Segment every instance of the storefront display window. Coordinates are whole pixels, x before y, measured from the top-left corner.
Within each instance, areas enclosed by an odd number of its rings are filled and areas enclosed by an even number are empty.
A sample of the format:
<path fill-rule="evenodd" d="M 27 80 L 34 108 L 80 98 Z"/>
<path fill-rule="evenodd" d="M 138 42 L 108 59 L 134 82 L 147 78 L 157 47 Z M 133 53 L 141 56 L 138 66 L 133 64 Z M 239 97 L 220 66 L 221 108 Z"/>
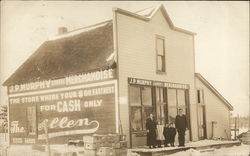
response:
<path fill-rule="evenodd" d="M 167 113 L 166 106 L 166 102 L 165 98 L 166 99 L 164 95 L 165 95 L 165 90 L 164 88 L 156 87 L 156 109 L 157 121 L 161 123 L 161 124 L 165 124 L 166 120 Z"/>
<path fill-rule="evenodd" d="M 185 100 L 185 91 L 183 90 L 177 90 L 177 96 L 178 104 L 178 108 L 182 108 L 183 109 L 183 113 L 186 114 L 186 110 L 185 107 L 186 109 Z"/>
<path fill-rule="evenodd" d="M 149 115 L 152 111 L 152 95 L 151 90 L 153 90 L 149 87 L 135 86 L 129 86 L 130 94 L 129 101 L 130 99 L 130 112 L 131 122 L 130 120 L 131 126 L 131 130 L 133 131 L 137 131 L 146 130 L 146 125 L 145 127 L 146 120 Z"/>
<path fill-rule="evenodd" d="M 131 127 L 133 131 L 137 131 L 142 130 L 142 124 L 141 111 L 141 107 L 131 107 Z"/>
<path fill-rule="evenodd" d="M 146 106 L 152 106 L 152 101 L 151 88 L 147 87 L 141 87 L 142 102 L 143 105 Z"/>
<path fill-rule="evenodd" d="M 185 90 L 179 89 L 168 89 L 168 108 L 169 122 L 174 122 L 175 120 L 175 118 L 178 112 L 178 108 L 182 108 L 185 115 L 186 113 L 186 105 Z"/>
<path fill-rule="evenodd" d="M 169 121 L 168 122 L 170 123 L 175 121 L 175 118 L 177 114 L 177 104 L 176 93 L 176 89 L 168 89 L 168 113 L 169 119 L 168 117 Z"/>
<path fill-rule="evenodd" d="M 129 87 L 130 97 L 130 105 L 133 106 L 141 106 L 141 101 L 140 92 L 140 88 L 138 87 L 131 86 Z"/>

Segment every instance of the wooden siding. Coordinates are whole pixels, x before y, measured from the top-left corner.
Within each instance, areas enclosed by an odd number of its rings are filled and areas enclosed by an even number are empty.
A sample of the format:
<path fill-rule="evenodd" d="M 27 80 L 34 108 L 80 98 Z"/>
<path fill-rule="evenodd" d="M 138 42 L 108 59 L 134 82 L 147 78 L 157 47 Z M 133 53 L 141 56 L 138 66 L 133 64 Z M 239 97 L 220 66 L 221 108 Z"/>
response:
<path fill-rule="evenodd" d="M 214 137 L 221 137 L 230 139 L 231 138 L 230 125 L 230 111 L 228 107 L 212 92 L 197 78 L 196 79 L 196 86 L 197 88 L 201 88 L 203 90 L 204 98 L 204 103 L 206 107 L 206 113 L 207 133 L 207 137 L 210 139 L 212 136 L 212 121 L 216 121 L 218 123 L 215 125 L 214 132 Z"/>
<path fill-rule="evenodd" d="M 161 11 L 159 9 L 150 21 L 145 21 L 118 13 L 116 14 L 117 26 L 117 42 L 118 68 L 119 72 L 118 76 L 120 104 L 120 117 L 123 127 L 123 131 L 129 136 L 129 109 L 128 94 L 128 77 L 140 78 L 145 79 L 160 81 L 190 84 L 190 89 L 189 96 L 190 101 L 192 133 L 193 140 L 198 140 L 197 129 L 197 121 L 196 104 L 194 84 L 194 50 L 193 37 L 194 36 L 172 30 L 169 26 Z M 156 34 L 165 37 L 166 73 L 156 74 L 156 55 L 155 44 Z"/>

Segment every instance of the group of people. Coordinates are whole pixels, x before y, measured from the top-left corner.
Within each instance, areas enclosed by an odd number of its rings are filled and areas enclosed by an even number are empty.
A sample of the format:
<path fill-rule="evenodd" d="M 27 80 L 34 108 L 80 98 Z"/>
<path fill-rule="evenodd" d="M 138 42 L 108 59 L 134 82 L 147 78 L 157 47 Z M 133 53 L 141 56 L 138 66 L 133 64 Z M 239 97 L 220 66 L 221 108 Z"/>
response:
<path fill-rule="evenodd" d="M 168 147 L 170 143 L 170 146 L 174 146 L 176 132 L 177 130 L 178 134 L 179 147 L 184 146 L 185 146 L 185 132 L 188 127 L 187 125 L 187 121 L 186 117 L 183 113 L 183 111 L 182 109 L 178 109 L 178 114 L 175 119 L 175 126 L 174 128 L 174 123 L 170 123 L 165 125 L 165 126 L 160 124 L 162 123 L 158 122 L 158 124 L 154 119 L 153 113 L 151 113 L 149 117 L 146 121 L 147 137 L 147 145 L 150 148 L 162 147 L 162 143 L 164 142 L 164 146 L 167 147 Z"/>

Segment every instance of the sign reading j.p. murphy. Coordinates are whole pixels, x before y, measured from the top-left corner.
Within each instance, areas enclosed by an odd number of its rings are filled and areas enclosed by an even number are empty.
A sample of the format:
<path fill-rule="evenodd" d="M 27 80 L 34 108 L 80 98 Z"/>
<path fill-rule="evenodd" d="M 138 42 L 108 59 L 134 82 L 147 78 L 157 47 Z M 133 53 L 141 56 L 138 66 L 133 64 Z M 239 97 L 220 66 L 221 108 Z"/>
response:
<path fill-rule="evenodd" d="M 38 140 L 42 140 L 46 139 L 44 128 L 46 125 L 48 129 L 48 137 L 52 139 L 60 137 L 81 135 L 97 133 L 101 134 L 114 133 L 117 131 L 117 118 L 116 91 L 116 81 L 115 80 L 111 81 L 96 83 L 74 86 L 51 90 L 48 90 L 38 94 L 34 94 L 25 96 L 14 97 L 10 98 L 10 104 L 13 111 L 15 106 L 24 110 L 19 112 L 27 114 L 27 108 L 30 106 L 35 106 L 37 111 L 36 112 L 36 135 Z M 23 128 L 21 133 L 26 133 L 26 135 L 20 135 L 20 136 L 13 131 L 12 140 L 19 140 L 19 143 L 25 143 L 22 139 L 24 140 L 30 137 L 28 134 L 30 125 L 25 122 L 23 122 L 24 118 L 16 118 L 12 117 L 11 122 L 20 124 L 18 126 Z M 18 107 L 22 105 L 25 107 Z"/>

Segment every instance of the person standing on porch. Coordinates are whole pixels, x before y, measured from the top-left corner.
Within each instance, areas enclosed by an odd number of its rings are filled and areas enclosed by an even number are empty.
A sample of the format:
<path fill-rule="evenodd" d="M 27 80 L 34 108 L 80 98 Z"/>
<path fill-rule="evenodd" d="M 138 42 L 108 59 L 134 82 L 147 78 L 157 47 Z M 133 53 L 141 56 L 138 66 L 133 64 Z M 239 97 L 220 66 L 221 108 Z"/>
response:
<path fill-rule="evenodd" d="M 181 146 L 185 146 L 185 132 L 188 127 L 187 124 L 187 119 L 185 115 L 183 114 L 183 110 L 180 108 L 178 111 L 178 115 L 176 116 L 175 123 L 175 128 L 176 128 L 178 133 L 179 147 Z"/>
<path fill-rule="evenodd" d="M 163 136 L 164 124 L 163 126 L 161 121 L 159 121 L 157 122 L 156 131 L 156 138 L 158 147 L 161 148 L 162 146 L 162 144 L 165 139 L 164 134 Z"/>
<path fill-rule="evenodd" d="M 164 143 L 165 147 L 168 147 L 169 142 L 171 146 L 174 147 L 175 138 L 176 132 L 176 128 L 175 130 L 174 125 L 172 122 L 168 125 L 167 123 L 166 126 L 165 128 L 164 126 L 164 130 L 163 132 L 165 139 Z"/>
<path fill-rule="evenodd" d="M 156 144 L 156 122 L 154 120 L 153 115 L 151 112 L 150 115 L 148 119 L 146 121 L 147 137 L 147 146 L 149 146 L 149 148 L 155 148 Z"/>

